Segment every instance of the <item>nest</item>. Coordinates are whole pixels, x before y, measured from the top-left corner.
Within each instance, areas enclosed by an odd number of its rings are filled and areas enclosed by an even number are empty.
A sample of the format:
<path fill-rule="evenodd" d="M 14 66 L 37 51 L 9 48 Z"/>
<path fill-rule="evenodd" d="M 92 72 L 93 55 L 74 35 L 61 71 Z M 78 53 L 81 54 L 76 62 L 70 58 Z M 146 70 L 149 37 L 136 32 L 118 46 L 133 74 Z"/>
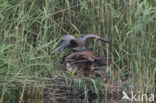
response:
<path fill-rule="evenodd" d="M 129 82 L 125 81 L 120 82 L 114 81 L 113 82 L 108 79 L 111 79 L 106 76 L 95 77 L 97 76 L 95 75 L 90 74 L 89 77 L 85 75 L 82 75 L 82 73 L 78 74 L 74 76 L 70 74 L 63 72 L 65 73 L 61 72 L 63 73 L 55 73 L 53 76 L 53 78 L 46 81 L 46 86 L 44 94 L 48 97 L 77 97 L 84 98 L 87 94 L 87 97 L 93 97 L 95 98 L 101 95 L 106 95 L 107 93 L 107 97 L 112 98 L 122 97 L 122 93 L 123 87 Z M 102 88 L 97 88 L 99 92 L 97 93 L 94 87 L 99 84 L 97 82 L 96 84 L 96 80 L 97 80 L 104 84 Z M 87 87 L 83 87 L 84 85 L 82 84 L 88 85 Z M 79 82 L 81 84 L 76 84 L 75 82 Z M 94 81 L 95 81 L 95 83 L 93 83 Z M 87 89 L 84 89 L 85 88 Z"/>
<path fill-rule="evenodd" d="M 34 88 L 40 88 L 38 89 L 43 90 L 43 94 L 47 97 L 65 97 L 65 98 L 69 97 L 73 97 L 84 98 L 87 96 L 87 97 L 96 98 L 99 96 L 103 96 L 102 97 L 107 94 L 107 97 L 112 98 L 114 98 L 121 97 L 123 89 L 124 87 L 125 89 L 125 85 L 129 85 L 127 81 L 111 81 L 111 79 L 108 75 L 107 72 L 100 72 L 100 70 L 104 71 L 102 67 L 101 69 L 95 69 L 87 75 L 86 75 L 82 73 L 81 72 L 74 75 L 74 76 L 70 73 L 66 71 L 58 71 L 54 72 L 52 77 L 40 78 L 33 78 L 25 80 L 17 79 L 11 79 L 8 81 L 12 81 L 17 84 L 15 85 L 17 86 L 7 85 L 11 88 L 17 88 L 17 87 L 22 89 L 24 84 L 26 84 L 26 90 L 28 90 L 28 92 L 26 92 L 26 97 L 32 97 L 36 94 L 35 91 L 36 89 Z M 100 84 L 101 87 L 97 86 Z M 96 84 L 96 89 L 95 87 Z"/>

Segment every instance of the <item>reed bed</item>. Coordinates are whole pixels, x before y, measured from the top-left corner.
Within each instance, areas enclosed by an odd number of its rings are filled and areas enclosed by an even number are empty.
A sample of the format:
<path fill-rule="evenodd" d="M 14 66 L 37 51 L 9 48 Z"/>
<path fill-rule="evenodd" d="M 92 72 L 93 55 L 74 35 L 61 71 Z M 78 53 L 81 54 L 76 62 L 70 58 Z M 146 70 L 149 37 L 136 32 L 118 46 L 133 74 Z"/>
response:
<path fill-rule="evenodd" d="M 123 81 L 128 81 L 128 86 L 124 86 L 123 90 L 127 91 L 132 90 L 139 91 L 145 93 L 153 93 L 156 89 L 156 42 L 156 0 L 147 0 L 1 0 L 0 3 L 0 100 L 1 102 L 7 98 L 16 98 L 22 101 L 26 94 L 34 94 L 34 97 L 39 97 L 44 95 L 48 79 L 57 82 L 57 79 L 54 78 L 56 74 L 66 72 L 60 62 L 64 55 L 70 51 L 67 49 L 60 54 L 56 54 L 58 40 L 64 35 L 71 34 L 79 37 L 85 34 L 93 33 L 102 37 L 112 42 L 116 47 L 116 49 L 106 44 L 103 44 L 95 39 L 94 42 L 88 41 L 86 44 L 102 57 L 107 59 L 110 64 L 110 77 L 109 81 L 112 83 Z M 106 83 L 98 78 L 93 79 L 89 78 L 92 84 L 88 85 L 84 79 L 79 78 L 73 81 L 79 85 L 82 88 L 83 92 L 87 98 L 87 92 L 88 88 L 92 90 L 97 95 L 102 91 L 104 95 L 108 94 L 104 91 Z M 73 89 L 75 93 L 79 92 L 78 87 L 73 85 Z M 61 85 L 70 86 L 67 81 Z M 66 74 L 63 78 L 68 81 L 68 77 Z M 66 92 L 71 92 L 68 88 Z"/>

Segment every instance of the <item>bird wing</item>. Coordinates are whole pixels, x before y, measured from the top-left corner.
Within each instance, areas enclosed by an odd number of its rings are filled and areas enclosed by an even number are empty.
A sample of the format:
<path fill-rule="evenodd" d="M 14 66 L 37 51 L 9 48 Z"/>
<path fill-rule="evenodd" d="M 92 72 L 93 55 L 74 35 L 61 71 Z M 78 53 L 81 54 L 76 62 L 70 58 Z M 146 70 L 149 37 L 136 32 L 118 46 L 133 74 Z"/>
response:
<path fill-rule="evenodd" d="M 59 53 L 66 47 L 70 45 L 70 41 L 74 39 L 75 39 L 75 37 L 71 35 L 67 35 L 63 37 L 62 37 L 60 41 L 57 46 L 58 50 L 57 48 L 57 53 Z"/>
<path fill-rule="evenodd" d="M 103 42 L 107 42 L 106 43 L 110 44 L 110 45 L 115 47 L 112 43 L 108 41 L 103 38 L 101 38 L 101 37 L 94 34 L 88 34 L 83 36 L 83 41 L 88 40 L 86 39 L 93 38 L 98 39 Z"/>
<path fill-rule="evenodd" d="M 62 63 L 71 62 L 69 63 L 83 62 L 87 62 L 88 61 L 93 62 L 93 57 L 94 59 L 95 55 L 93 52 L 89 51 L 85 51 L 83 52 L 79 52 L 73 53 L 68 55 L 63 58 Z"/>

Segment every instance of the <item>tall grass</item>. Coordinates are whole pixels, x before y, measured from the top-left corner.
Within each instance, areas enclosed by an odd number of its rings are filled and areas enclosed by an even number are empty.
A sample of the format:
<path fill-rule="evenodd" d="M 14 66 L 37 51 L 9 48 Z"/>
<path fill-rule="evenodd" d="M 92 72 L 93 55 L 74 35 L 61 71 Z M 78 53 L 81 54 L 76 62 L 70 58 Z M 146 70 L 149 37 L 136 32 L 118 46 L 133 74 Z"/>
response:
<path fill-rule="evenodd" d="M 1 0 L 0 3 L 0 92 L 1 102 L 6 97 L 19 98 L 23 99 L 24 94 L 32 89 L 34 87 L 26 88 L 29 80 L 39 80 L 46 77 L 47 75 L 52 75 L 54 70 L 61 68 L 59 64 L 64 54 L 56 55 L 55 53 L 57 41 L 64 35 L 68 34 L 72 34 L 79 38 L 83 34 L 93 33 L 101 36 L 110 41 L 117 46 L 115 49 L 105 44 L 103 44 L 97 41 L 91 42 L 89 41 L 88 45 L 92 44 L 92 48 L 103 57 L 107 58 L 111 64 L 111 80 L 117 80 L 128 79 L 131 75 L 130 83 L 136 91 L 149 92 L 155 91 L 156 71 L 156 2 L 153 0 L 105 0 Z M 42 90 L 40 87 L 36 87 L 34 92 L 42 94 Z M 93 84 L 95 88 L 95 92 L 98 93 L 95 80 L 92 80 Z M 16 83 L 15 80 L 20 80 L 20 84 Z M 44 81 L 39 84 L 45 85 L 45 81 Z"/>

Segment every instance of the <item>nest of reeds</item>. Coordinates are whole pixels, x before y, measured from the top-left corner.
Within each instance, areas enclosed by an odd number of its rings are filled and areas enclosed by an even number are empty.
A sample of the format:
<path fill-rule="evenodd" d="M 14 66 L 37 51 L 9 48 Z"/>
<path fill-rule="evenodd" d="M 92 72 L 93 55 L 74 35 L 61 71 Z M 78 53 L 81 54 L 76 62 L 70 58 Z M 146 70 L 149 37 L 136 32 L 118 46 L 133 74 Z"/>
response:
<path fill-rule="evenodd" d="M 74 76 L 71 74 L 65 72 L 61 72 L 59 73 L 54 73 L 53 77 L 52 78 L 47 80 L 46 82 L 46 86 L 44 94 L 48 97 L 57 97 L 55 96 L 64 97 L 78 97 L 83 98 L 87 96 L 88 97 L 95 98 L 99 96 L 106 96 L 106 93 L 108 98 L 114 98 L 119 97 L 119 99 L 122 95 L 122 92 L 125 85 L 129 83 L 126 81 L 110 81 L 108 77 L 102 76 L 96 77 L 96 75 L 94 75 L 90 74 L 90 77 L 83 75 L 81 73 Z"/>

